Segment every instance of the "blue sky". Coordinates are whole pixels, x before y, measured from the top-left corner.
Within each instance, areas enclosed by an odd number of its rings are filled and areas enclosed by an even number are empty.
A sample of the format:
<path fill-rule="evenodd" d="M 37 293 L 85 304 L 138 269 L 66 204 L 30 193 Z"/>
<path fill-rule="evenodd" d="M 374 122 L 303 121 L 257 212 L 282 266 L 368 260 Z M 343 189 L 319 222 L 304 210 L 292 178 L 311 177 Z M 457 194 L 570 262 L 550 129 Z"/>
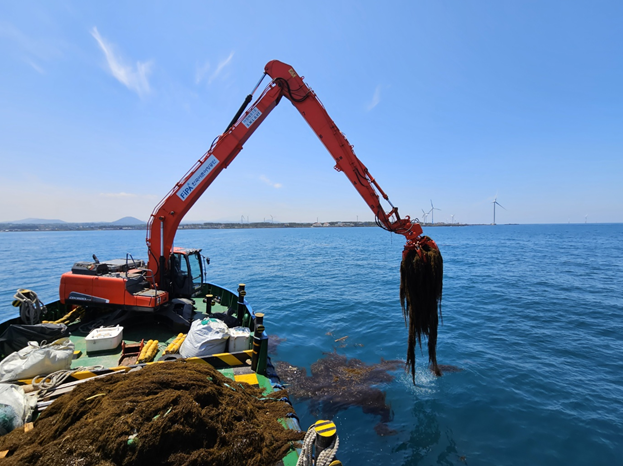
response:
<path fill-rule="evenodd" d="M 112 221 L 128 215 L 146 220 L 156 204 L 211 145 L 260 78 L 265 64 L 274 58 L 291 64 L 315 91 L 363 161 L 403 215 L 418 217 L 435 202 L 435 222 L 491 223 L 494 196 L 507 210 L 497 210 L 497 223 L 623 222 L 623 1 L 519 1 L 438 0 L 401 2 L 325 1 L 292 3 L 228 2 L 1 2 L 0 7 L 0 222 L 32 217 L 72 221 Z M 284 99 L 185 218 L 190 221 L 261 220 L 292 221 L 373 220 L 373 215 L 342 173 L 334 172 L 332 159 L 294 108 Z"/>

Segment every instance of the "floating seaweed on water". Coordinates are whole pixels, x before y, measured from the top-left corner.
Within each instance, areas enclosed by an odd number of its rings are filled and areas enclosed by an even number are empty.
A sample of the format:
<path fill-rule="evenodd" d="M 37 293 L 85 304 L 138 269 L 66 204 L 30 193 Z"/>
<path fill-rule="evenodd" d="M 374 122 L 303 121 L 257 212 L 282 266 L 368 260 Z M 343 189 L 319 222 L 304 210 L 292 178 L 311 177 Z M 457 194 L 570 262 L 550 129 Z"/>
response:
<path fill-rule="evenodd" d="M 415 355 L 416 343 L 421 347 L 422 334 L 428 337 L 428 353 L 432 371 L 437 375 L 441 375 L 436 358 L 437 329 L 439 320 L 442 316 L 441 311 L 443 264 L 442 257 L 436 244 L 429 238 L 425 237 L 416 249 L 406 249 L 402 260 L 401 267 L 400 299 L 404 317 L 409 329 L 407 360 L 406 364 L 415 384 Z"/>
<path fill-rule="evenodd" d="M 461 372 L 464 370 L 463 369 L 456 366 L 450 365 L 437 365 L 438 369 L 442 374 L 447 373 L 454 373 Z"/>
<path fill-rule="evenodd" d="M 268 353 L 272 355 L 277 354 L 278 346 L 283 342 L 287 341 L 287 338 L 282 338 L 277 335 L 271 334 L 272 335 L 268 335 Z"/>
<path fill-rule="evenodd" d="M 387 428 L 387 423 L 393 419 L 393 413 L 385 398 L 385 393 L 373 386 L 391 381 L 395 378 L 387 372 L 403 367 L 404 361 L 393 360 L 387 361 L 382 359 L 378 364 L 368 365 L 355 358 L 349 359 L 345 356 L 334 353 L 325 353 L 324 357 L 311 365 L 311 375 L 307 376 L 306 368 L 297 367 L 285 362 L 278 362 L 275 367 L 282 381 L 286 383 L 288 393 L 293 398 L 301 401 L 310 400 L 309 409 L 312 414 L 320 413 L 323 418 L 331 419 L 339 412 L 352 407 L 361 407 L 365 414 L 379 415 L 381 419 L 375 430 L 379 435 L 389 435 L 395 432 Z"/>

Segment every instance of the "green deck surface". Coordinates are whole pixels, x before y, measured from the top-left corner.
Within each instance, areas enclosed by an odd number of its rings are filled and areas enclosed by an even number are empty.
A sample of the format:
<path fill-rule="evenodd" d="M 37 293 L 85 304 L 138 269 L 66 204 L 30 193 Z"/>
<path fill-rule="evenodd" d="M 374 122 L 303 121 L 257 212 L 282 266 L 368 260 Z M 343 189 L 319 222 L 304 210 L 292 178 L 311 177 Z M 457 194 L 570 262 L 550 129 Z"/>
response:
<path fill-rule="evenodd" d="M 154 358 L 155 362 L 162 356 L 165 349 L 177 336 L 180 332 L 172 329 L 166 321 L 159 323 L 152 315 L 147 314 L 143 323 L 124 326 L 123 322 L 123 341 L 127 344 L 136 344 L 142 341 L 158 340 L 158 351 Z M 87 352 L 86 334 L 82 335 L 72 333 L 70 340 L 74 343 L 75 349 L 80 354 L 72 362 L 71 369 L 82 369 L 98 373 L 94 366 L 101 366 L 105 369 L 118 367 L 122 351 L 122 344 L 111 350 L 92 352 Z M 255 373 L 259 386 L 265 394 L 271 394 L 274 389 L 268 377 L 252 372 L 249 365 L 236 366 L 238 367 L 218 368 L 216 369 L 225 376 L 235 381 L 237 375 Z M 212 306 L 211 313 L 227 313 L 228 307 L 236 305 L 237 297 L 213 285 L 214 292 L 223 298 L 223 305 L 219 304 Z M 196 310 L 193 316 L 193 320 L 209 317 L 206 311 L 207 304 L 201 299 L 195 299 Z M 282 460 L 284 466 L 295 466 L 299 456 L 297 451 L 291 450 Z M 287 428 L 298 429 L 298 424 L 292 419 L 281 419 L 282 424 Z M 243 323 L 253 325 L 250 314 L 246 313 Z M 6 321 L 5 326 L 10 323 Z"/>
<path fill-rule="evenodd" d="M 139 326 L 135 325 L 128 328 L 124 327 L 123 332 L 123 340 L 126 344 L 136 344 L 144 340 L 145 344 L 149 340 L 158 340 L 158 352 L 153 360 L 157 360 L 163 353 L 166 348 L 177 336 L 179 332 L 174 332 L 168 325 L 161 323 L 147 321 Z M 118 366 L 122 350 L 121 344 L 116 348 L 111 350 L 94 352 L 87 352 L 87 343 L 85 339 L 86 335 L 71 335 L 70 340 L 75 344 L 75 350 L 81 352 L 79 358 L 73 360 L 71 367 L 74 369 L 80 367 L 87 367 L 100 365 L 106 368 Z M 204 312 L 206 304 L 197 298 L 196 303 L 197 310 L 193 319 L 208 317 Z M 218 304 L 212 307 L 212 312 L 216 313 L 223 312 L 227 312 L 227 308 Z"/>
<path fill-rule="evenodd" d="M 179 332 L 172 331 L 168 324 L 153 321 L 147 321 L 139 325 L 123 328 L 123 340 L 126 344 L 136 344 L 144 340 L 145 344 L 148 340 L 158 340 L 158 352 L 154 358 L 155 362 L 161 357 L 165 349 L 177 336 Z M 86 335 L 76 335 L 72 334 L 69 339 L 75 344 L 75 351 L 80 351 L 81 355 L 72 361 L 71 369 L 88 368 L 95 371 L 94 366 L 102 366 L 106 369 L 119 366 L 122 350 L 121 344 L 116 348 L 111 350 L 92 352 L 87 351 Z M 273 388 L 270 379 L 260 374 L 256 374 L 260 388 L 267 394 L 272 392 Z M 195 305 L 197 309 L 193 318 L 195 319 L 209 317 L 205 312 L 206 304 L 197 298 Z M 236 380 L 233 368 L 216 369 L 229 379 Z M 212 313 L 227 313 L 227 307 L 217 304 L 212 307 Z"/>

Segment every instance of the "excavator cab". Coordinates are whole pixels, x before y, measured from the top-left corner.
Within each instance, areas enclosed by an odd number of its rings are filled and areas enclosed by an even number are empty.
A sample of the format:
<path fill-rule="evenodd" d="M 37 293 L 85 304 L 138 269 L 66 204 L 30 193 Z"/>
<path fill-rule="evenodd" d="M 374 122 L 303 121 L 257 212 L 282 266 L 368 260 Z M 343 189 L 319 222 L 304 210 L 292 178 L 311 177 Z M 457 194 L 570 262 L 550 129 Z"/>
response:
<path fill-rule="evenodd" d="M 197 295 L 201 290 L 203 283 L 203 263 L 201 253 L 201 249 L 192 249 L 174 248 L 169 260 L 170 281 L 173 297 L 178 298 L 190 298 Z"/>

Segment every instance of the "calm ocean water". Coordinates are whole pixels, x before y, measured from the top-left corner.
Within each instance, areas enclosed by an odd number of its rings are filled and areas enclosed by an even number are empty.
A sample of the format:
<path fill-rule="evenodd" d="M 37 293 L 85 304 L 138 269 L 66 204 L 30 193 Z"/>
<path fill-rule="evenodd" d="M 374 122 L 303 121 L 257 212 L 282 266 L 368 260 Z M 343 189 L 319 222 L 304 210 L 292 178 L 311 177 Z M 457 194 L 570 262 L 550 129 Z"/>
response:
<path fill-rule="evenodd" d="M 424 229 L 441 246 L 445 269 L 442 326 L 439 331 L 438 363 L 461 367 L 462 371 L 435 378 L 426 369 L 426 355 L 418 353 L 416 387 L 402 370 L 394 371 L 395 381 L 379 386 L 395 414 L 389 426 L 397 434 L 380 438 L 373 429 L 380 419 L 355 407 L 339 413 L 335 419 L 340 437 L 339 458 L 347 465 L 423 464 L 474 465 L 606 465 L 623 464 L 623 225 L 558 225 L 484 226 Z M 244 281 L 253 310 L 266 312 L 267 332 L 285 338 L 273 359 L 307 367 L 331 350 L 373 364 L 383 359 L 405 359 L 407 335 L 398 298 L 402 238 L 375 228 L 320 228 L 260 230 L 181 230 L 175 244 L 202 248 L 212 261 L 208 278 L 233 289 Z M 124 257 L 128 251 L 138 258 L 147 257 L 143 231 L 0 233 L 0 319 L 13 312 L 10 302 L 17 287 L 33 288 L 45 302 L 57 299 L 59 278 L 75 261 L 88 260 L 94 252 L 101 260 Z M 295 405 L 304 429 L 315 420 L 304 402 Z M 333 340 L 348 335 L 343 349 Z"/>

